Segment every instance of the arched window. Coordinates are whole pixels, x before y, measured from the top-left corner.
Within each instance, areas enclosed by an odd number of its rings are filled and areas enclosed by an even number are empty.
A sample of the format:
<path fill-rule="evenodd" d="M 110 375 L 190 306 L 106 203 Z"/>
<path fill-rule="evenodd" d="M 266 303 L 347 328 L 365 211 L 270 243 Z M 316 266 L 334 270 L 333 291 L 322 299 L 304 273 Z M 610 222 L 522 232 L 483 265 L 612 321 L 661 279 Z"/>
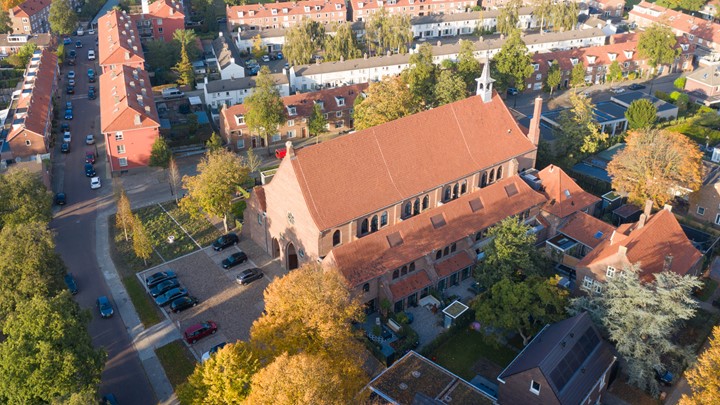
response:
<path fill-rule="evenodd" d="M 453 243 L 451 246 L 450 250 L 451 252 L 455 252 L 456 250 L 456 243 Z"/>
<path fill-rule="evenodd" d="M 480 186 L 482 188 L 486 186 L 487 184 L 487 172 L 483 172 L 481 177 Z"/>
<path fill-rule="evenodd" d="M 362 234 L 364 234 L 368 233 L 368 219 L 366 218 L 362 220 L 360 232 Z"/>
<path fill-rule="evenodd" d="M 409 202 L 407 202 L 404 207 L 404 216 L 407 217 L 411 216 L 412 214 L 412 210 L 411 203 Z"/>
<path fill-rule="evenodd" d="M 463 181 L 461 185 L 460 192 L 461 195 L 466 193 L 467 191 L 467 181 Z"/>
<path fill-rule="evenodd" d="M 378 229 L 378 216 L 376 215 L 372 217 L 372 218 L 370 226 L 370 231 L 372 232 L 376 232 Z"/>
<path fill-rule="evenodd" d="M 382 213 L 380 219 L 380 225 L 381 227 L 387 225 L 388 221 L 388 215 L 387 211 L 386 211 Z"/>
<path fill-rule="evenodd" d="M 341 242 L 341 232 L 338 230 L 336 230 L 333 234 L 333 246 L 338 246 Z"/>
<path fill-rule="evenodd" d="M 365 283 L 363 286 L 363 291 L 365 292 L 369 292 L 370 288 L 370 287 L 369 283 Z"/>
<path fill-rule="evenodd" d="M 494 182 L 495 180 L 495 169 L 491 169 L 491 170 L 489 174 L 489 180 L 488 180 L 490 184 Z"/>
<path fill-rule="evenodd" d="M 459 185 L 456 183 L 453 187 L 453 199 L 457 199 L 459 195 Z"/>
<path fill-rule="evenodd" d="M 450 186 L 446 186 L 443 196 L 443 201 L 447 202 L 448 201 L 451 199 L 451 190 Z"/>
<path fill-rule="evenodd" d="M 415 264 L 414 262 L 409 265 L 409 272 L 411 272 L 415 271 Z"/>
<path fill-rule="evenodd" d="M 501 165 L 497 170 L 497 176 L 496 174 L 497 180 L 498 180 L 502 179 L 503 169 Z"/>
<path fill-rule="evenodd" d="M 413 215 L 418 215 L 420 212 L 420 200 L 418 199 L 417 198 L 414 202 L 413 207 Z"/>
<path fill-rule="evenodd" d="M 393 279 L 397 279 L 399 276 L 399 271 L 400 270 L 396 269 L 393 271 L 393 275 L 392 277 Z"/>
<path fill-rule="evenodd" d="M 438 260 L 442 258 L 442 250 L 438 250 L 440 251 L 437 251 L 436 256 L 436 260 Z"/>
<path fill-rule="evenodd" d="M 429 196 L 427 195 L 425 196 L 424 196 L 422 204 L 422 209 L 425 210 L 429 208 Z"/>
<path fill-rule="evenodd" d="M 449 251 L 449 247 L 445 247 L 443 251 L 443 255 L 445 255 L 445 256 L 449 254 L 450 253 Z"/>
<path fill-rule="evenodd" d="M 403 266 L 401 272 L 401 276 L 405 276 L 406 275 L 408 271 L 408 267 L 407 266 Z"/>

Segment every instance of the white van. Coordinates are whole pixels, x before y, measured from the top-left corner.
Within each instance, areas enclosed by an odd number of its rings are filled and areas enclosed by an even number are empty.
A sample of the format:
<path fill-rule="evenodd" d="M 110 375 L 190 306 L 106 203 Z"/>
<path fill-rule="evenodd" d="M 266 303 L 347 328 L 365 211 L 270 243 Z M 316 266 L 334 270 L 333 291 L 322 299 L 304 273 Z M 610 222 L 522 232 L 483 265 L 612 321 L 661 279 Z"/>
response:
<path fill-rule="evenodd" d="M 184 93 L 179 90 L 180 89 L 174 88 L 167 88 L 162 90 L 162 95 L 164 99 L 167 99 L 180 98 L 184 96 Z"/>
<path fill-rule="evenodd" d="M 82 36 L 84 35 L 84 31 L 81 27 L 77 29 L 77 34 L 78 36 Z"/>

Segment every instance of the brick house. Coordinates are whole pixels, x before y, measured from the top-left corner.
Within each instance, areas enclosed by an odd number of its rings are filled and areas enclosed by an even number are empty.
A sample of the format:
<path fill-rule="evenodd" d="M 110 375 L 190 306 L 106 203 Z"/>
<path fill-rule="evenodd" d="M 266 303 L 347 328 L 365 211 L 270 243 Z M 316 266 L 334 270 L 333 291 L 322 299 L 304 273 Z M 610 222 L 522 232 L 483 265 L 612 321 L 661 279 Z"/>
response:
<path fill-rule="evenodd" d="M 497 404 L 551 404 L 566 405 L 600 403 L 609 383 L 613 367 L 617 359 L 612 353 L 609 345 L 604 341 L 587 313 L 584 312 L 575 316 L 544 327 L 512 362 L 505 368 L 497 378 L 500 383 Z"/>
<path fill-rule="evenodd" d="M 24 75 L 21 92 L 13 107 L 14 115 L 11 119 L 11 125 L 5 141 L 9 147 L 9 153 L 3 153 L 3 159 L 19 159 L 24 161 L 37 155 L 42 155 L 50 152 L 50 143 L 52 138 L 53 98 L 57 93 L 59 72 L 57 55 L 51 50 L 36 50 L 29 63 Z"/>
<path fill-rule="evenodd" d="M 717 105 L 720 101 L 720 69 L 716 66 L 708 66 L 699 69 L 686 76 L 685 90 L 693 102 L 700 102 L 708 106 Z"/>
<path fill-rule="evenodd" d="M 352 17 L 351 21 L 367 21 L 371 15 L 383 8 L 390 14 L 396 13 L 415 17 L 436 14 L 449 14 L 465 12 L 478 5 L 478 0 L 437 0 L 430 2 L 426 2 L 423 0 L 380 0 L 373 1 L 365 0 L 351 0 L 350 4 Z"/>
<path fill-rule="evenodd" d="M 142 0 L 142 13 L 131 15 L 141 39 L 149 38 L 169 42 L 173 40 L 173 35 L 176 30 L 185 28 L 185 16 L 183 2 L 180 0 L 157 0 L 148 5 L 148 0 Z"/>
<path fill-rule="evenodd" d="M 278 128 L 278 134 L 270 139 L 271 145 L 308 137 L 308 120 L 316 104 L 320 105 L 328 123 L 327 129 L 330 134 L 335 134 L 349 131 L 353 129 L 353 122 L 352 113 L 355 100 L 368 86 L 367 84 L 360 84 L 308 93 L 301 93 L 283 98 L 287 120 L 285 124 Z M 264 139 L 251 134 L 245 122 L 243 117 L 247 110 L 245 104 L 238 104 L 230 107 L 223 108 L 220 114 L 220 134 L 231 149 L 239 151 L 252 147 L 262 147 L 266 145 Z"/>
<path fill-rule="evenodd" d="M 55 46 L 55 38 L 50 34 L 39 34 L 35 35 L 21 34 L 0 34 L 0 59 L 2 59 L 17 52 L 21 47 L 28 43 L 33 43 L 41 50 Z"/>
<path fill-rule="evenodd" d="M 625 4 L 626 4 L 625 0 L 590 0 L 588 3 L 589 6 L 597 9 L 601 13 L 603 17 L 609 17 L 620 18 L 623 16 Z"/>
<path fill-rule="evenodd" d="M 347 19 L 347 9 L 344 0 L 308 0 L 300 2 L 281 2 L 261 4 L 252 4 L 237 6 L 226 6 L 227 22 L 232 32 L 236 26 L 245 25 L 259 29 L 286 28 L 301 23 L 305 20 L 310 19 L 326 25 L 334 23 L 344 23 Z"/>
<path fill-rule="evenodd" d="M 710 225 L 716 229 L 720 229 L 720 170 L 715 166 L 706 176 L 700 189 L 690 194 L 688 198 L 689 204 L 689 208 L 688 213 L 696 219 Z M 713 152 L 714 161 L 716 161 L 720 150 L 716 147 Z"/>
<path fill-rule="evenodd" d="M 118 69 L 123 65 L 144 70 L 144 55 L 136 25 L 132 22 L 132 17 L 123 11 L 112 10 L 103 16 L 98 21 L 98 62 L 101 68 L 102 73 Z"/>
<path fill-rule="evenodd" d="M 27 0 L 8 10 L 12 29 L 12 33 L 19 34 L 27 34 L 50 33 L 50 27 L 48 19 L 51 0 Z"/>
<path fill-rule="evenodd" d="M 659 6 L 655 4 L 644 1 L 634 6 L 629 13 L 629 21 L 635 23 L 640 28 L 644 28 L 656 23 L 669 26 L 677 36 L 683 36 L 687 38 L 690 44 L 704 47 L 716 51 L 720 51 L 720 24 L 698 17 L 693 16 L 677 11 Z"/>

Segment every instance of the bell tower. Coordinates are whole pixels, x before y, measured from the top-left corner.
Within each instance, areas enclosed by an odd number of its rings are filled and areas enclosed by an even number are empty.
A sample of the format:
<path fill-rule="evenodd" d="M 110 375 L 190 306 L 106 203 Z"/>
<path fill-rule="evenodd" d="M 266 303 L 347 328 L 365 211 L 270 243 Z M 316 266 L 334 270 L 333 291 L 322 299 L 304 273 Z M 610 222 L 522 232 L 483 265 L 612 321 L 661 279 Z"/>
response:
<path fill-rule="evenodd" d="M 492 84 L 495 80 L 490 77 L 489 61 L 486 59 L 481 76 L 476 79 L 477 83 L 476 91 L 476 95 L 481 97 L 484 103 L 490 102 L 492 98 Z"/>

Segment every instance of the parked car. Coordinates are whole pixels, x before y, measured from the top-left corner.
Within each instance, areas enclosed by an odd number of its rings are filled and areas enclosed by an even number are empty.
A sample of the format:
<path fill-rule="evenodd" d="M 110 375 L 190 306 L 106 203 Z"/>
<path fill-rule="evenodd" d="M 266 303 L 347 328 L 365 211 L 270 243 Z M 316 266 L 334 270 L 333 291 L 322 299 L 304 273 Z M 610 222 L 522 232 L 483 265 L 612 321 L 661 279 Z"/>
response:
<path fill-rule="evenodd" d="M 93 50 L 88 50 L 88 60 L 95 60 L 96 56 L 95 55 L 95 51 Z"/>
<path fill-rule="evenodd" d="M 229 246 L 236 245 L 239 241 L 237 234 L 233 233 L 229 233 L 224 235 L 223 235 L 213 242 L 212 246 L 215 251 L 221 251 Z"/>
<path fill-rule="evenodd" d="M 283 52 L 278 52 L 276 55 L 276 56 L 278 60 L 282 60 L 284 57 L 282 53 Z"/>
<path fill-rule="evenodd" d="M 75 94 L 75 90 L 74 85 L 68 85 L 66 88 L 66 94 L 70 95 L 71 94 Z"/>
<path fill-rule="evenodd" d="M 68 54 L 69 57 L 74 59 L 75 57 L 76 59 L 77 54 L 75 50 L 70 50 Z"/>
<path fill-rule="evenodd" d="M 61 150 L 60 148 L 61 153 L 70 153 L 70 144 L 65 142 L 61 144 Z"/>
<path fill-rule="evenodd" d="M 71 101 L 66 101 L 65 107 L 67 108 L 65 109 L 73 110 L 73 105 Z"/>
<path fill-rule="evenodd" d="M 77 284 L 74 277 L 72 273 L 69 273 L 64 276 L 64 279 L 65 283 L 72 295 L 76 295 L 78 293 L 78 289 Z"/>
<path fill-rule="evenodd" d="M 270 62 L 270 58 L 268 54 L 262 56 L 262 61 L 266 63 Z"/>
<path fill-rule="evenodd" d="M 169 304 L 174 300 L 181 297 L 188 295 L 188 291 L 184 288 L 180 287 L 177 287 L 170 290 L 159 296 L 155 300 L 156 304 L 161 307 L 165 306 Z"/>
<path fill-rule="evenodd" d="M 95 162 L 95 156 L 93 152 L 87 151 L 85 157 L 85 162 L 87 163 L 94 164 Z"/>
<path fill-rule="evenodd" d="M 246 262 L 248 259 L 247 255 L 243 251 L 232 254 L 222 261 L 222 266 L 225 270 L 233 267 L 239 264 Z"/>
<path fill-rule="evenodd" d="M 170 308 L 173 313 L 177 313 L 190 308 L 196 306 L 199 302 L 197 298 L 190 296 L 184 296 L 173 300 L 170 304 Z"/>
<path fill-rule="evenodd" d="M 519 94 L 519 90 L 516 88 L 511 87 L 507 89 L 507 95 L 511 96 L 515 96 Z"/>
<path fill-rule="evenodd" d="M 61 132 L 68 132 L 70 130 L 69 123 L 62 123 L 60 128 Z"/>
<path fill-rule="evenodd" d="M 78 41 L 75 42 L 75 47 L 78 48 L 82 48 L 83 46 L 82 42 L 78 40 Z"/>
<path fill-rule="evenodd" d="M 68 143 L 68 144 L 71 143 L 71 134 L 69 131 L 65 131 L 63 135 L 63 142 Z"/>
<path fill-rule="evenodd" d="M 84 30 L 81 26 L 80 28 L 78 28 L 76 32 L 77 36 L 83 36 L 84 34 Z"/>
<path fill-rule="evenodd" d="M 86 163 L 84 166 L 85 173 L 86 177 L 91 177 L 96 176 L 96 172 L 92 164 L 90 163 Z"/>
<path fill-rule="evenodd" d="M 673 381 L 673 374 L 663 367 L 657 364 L 654 369 L 656 379 L 664 386 L 671 386 Z"/>
<path fill-rule="evenodd" d="M 68 81 L 68 85 L 71 86 L 75 86 L 75 79 L 69 79 Z"/>
<path fill-rule="evenodd" d="M 630 90 L 638 90 L 645 89 L 646 87 L 645 85 L 637 84 L 632 84 L 627 88 Z"/>
<path fill-rule="evenodd" d="M 241 285 L 247 285 L 258 279 L 262 278 L 264 275 L 261 269 L 257 268 L 253 268 L 245 270 L 236 277 L 237 283 Z"/>
<path fill-rule="evenodd" d="M 96 99 L 96 92 L 94 86 L 90 86 L 88 90 L 88 98 L 89 100 L 93 100 Z"/>
<path fill-rule="evenodd" d="M 91 28 L 88 31 L 88 35 L 95 35 L 95 29 Z"/>
<path fill-rule="evenodd" d="M 278 159 L 282 159 L 286 156 L 287 150 L 286 148 L 275 149 L 275 157 Z"/>
<path fill-rule="evenodd" d="M 92 145 L 95 143 L 94 136 L 95 135 L 90 134 L 86 136 L 86 138 L 85 143 L 88 145 Z M 94 160 L 93 158 L 93 162 L 94 164 Z"/>
<path fill-rule="evenodd" d="M 253 59 L 250 59 L 245 62 L 246 67 L 250 67 L 258 64 L 257 60 Z"/>
<path fill-rule="evenodd" d="M 54 201 L 56 205 L 65 205 L 67 200 L 66 199 L 66 195 L 64 192 L 60 192 L 56 194 L 55 193 Z"/>
<path fill-rule="evenodd" d="M 63 43 L 64 45 L 68 45 L 72 44 L 72 40 L 68 37 L 64 37 L 63 39 Z"/>
<path fill-rule="evenodd" d="M 68 80 L 69 79 L 73 79 L 75 78 L 75 74 L 74 70 L 70 70 L 67 75 Z"/>
<path fill-rule="evenodd" d="M 65 109 L 64 119 L 68 120 L 72 120 L 73 118 L 73 110 L 68 110 L 70 109 L 66 110 Z"/>
<path fill-rule="evenodd" d="M 215 322 L 208 320 L 208 321 L 190 326 L 184 332 L 184 337 L 186 341 L 190 344 L 194 344 L 199 340 L 205 337 L 216 333 L 217 329 L 217 326 Z"/>
<path fill-rule="evenodd" d="M 626 91 L 625 88 L 619 87 L 617 88 L 611 88 L 611 92 L 615 94 L 619 94 L 624 92 Z"/>
<path fill-rule="evenodd" d="M 174 279 L 168 279 L 159 283 L 151 289 L 150 288 L 150 293 L 153 298 L 155 298 L 174 288 L 180 287 L 179 280 L 172 278 Z"/>
<path fill-rule="evenodd" d="M 102 318 L 111 318 L 114 313 L 113 307 L 109 299 L 105 296 L 100 296 L 97 300 L 97 306 L 99 310 L 100 314 Z"/>
<path fill-rule="evenodd" d="M 101 188 L 101 182 L 99 178 L 100 177 L 92 177 L 90 180 L 90 185 L 91 189 L 97 189 Z"/>
<path fill-rule="evenodd" d="M 157 272 L 147 277 L 145 281 L 148 288 L 152 288 L 157 285 L 164 281 L 177 278 L 176 274 L 172 271 L 163 271 L 161 272 Z"/>
<path fill-rule="evenodd" d="M 206 361 L 214 354 L 227 345 L 227 342 L 223 342 L 214 346 L 208 351 L 202 354 L 201 358 L 201 362 L 205 362 Z"/>

